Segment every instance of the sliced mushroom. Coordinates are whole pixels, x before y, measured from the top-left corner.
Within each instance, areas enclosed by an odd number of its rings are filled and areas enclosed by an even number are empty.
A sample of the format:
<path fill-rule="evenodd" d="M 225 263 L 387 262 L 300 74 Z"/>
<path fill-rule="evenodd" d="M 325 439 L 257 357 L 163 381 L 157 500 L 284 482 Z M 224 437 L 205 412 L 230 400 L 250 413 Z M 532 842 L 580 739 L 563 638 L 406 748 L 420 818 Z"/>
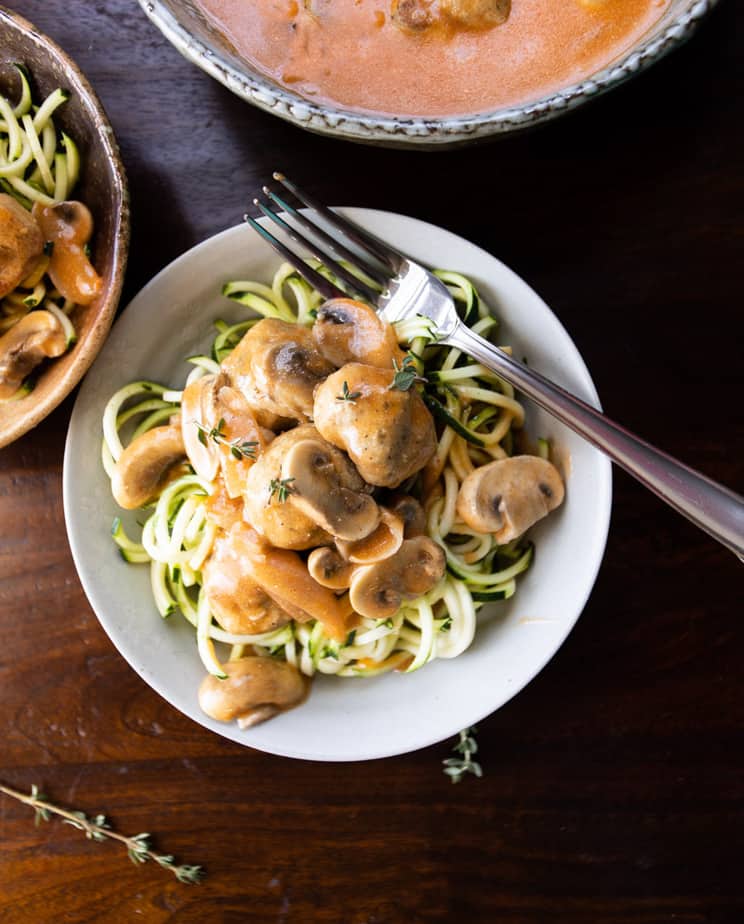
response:
<path fill-rule="evenodd" d="M 214 481 L 219 468 L 219 459 L 216 442 L 207 438 L 206 434 L 213 425 L 207 422 L 207 403 L 213 401 L 217 390 L 227 379 L 218 375 L 208 375 L 195 380 L 183 390 L 181 402 L 181 422 L 183 442 L 190 462 L 198 475 L 208 481 Z"/>
<path fill-rule="evenodd" d="M 196 474 L 208 481 L 214 481 L 220 466 L 220 461 L 217 451 L 217 444 L 206 437 L 211 425 L 206 422 L 205 406 L 207 393 L 215 393 L 219 376 L 213 375 L 206 375 L 185 387 L 181 399 L 181 429 L 184 447 Z"/>
<path fill-rule="evenodd" d="M 214 720 L 225 722 L 236 720 L 241 728 L 248 728 L 300 704 L 307 697 L 309 683 L 297 669 L 288 663 L 267 657 L 251 656 L 223 664 L 227 679 L 220 679 L 210 674 L 205 677 L 200 686 L 198 697 L 201 709 Z"/>
<path fill-rule="evenodd" d="M 353 541 L 336 540 L 336 546 L 343 557 L 354 563 L 361 564 L 369 564 L 389 558 L 399 550 L 404 538 L 404 524 L 401 518 L 390 510 L 380 506 L 380 521 L 375 529 L 366 537 Z"/>
<path fill-rule="evenodd" d="M 317 351 L 310 329 L 275 319 L 263 319 L 252 327 L 222 364 L 232 384 L 242 392 L 260 425 L 274 429 L 285 429 L 295 423 L 306 423 L 312 416 L 314 388 L 335 368 Z"/>
<path fill-rule="evenodd" d="M 0 338 L 0 400 L 12 397 L 28 374 L 44 359 L 58 356 L 65 352 L 67 345 L 66 334 L 59 320 L 47 310 L 32 311 L 23 317 Z"/>
<path fill-rule="evenodd" d="M 242 558 L 242 545 L 234 538 L 240 535 L 240 531 L 230 532 L 216 539 L 212 551 L 202 567 L 203 586 L 209 600 L 211 610 L 220 625 L 228 632 L 253 635 L 271 631 L 288 623 L 291 619 L 246 572 Z"/>
<path fill-rule="evenodd" d="M 225 373 L 203 377 L 188 385 L 182 396 L 182 430 L 187 453 L 198 475 L 211 481 L 215 479 L 217 470 L 221 469 L 226 491 L 230 497 L 242 496 L 248 471 L 268 443 L 264 429 L 259 427 L 243 394 L 228 385 Z"/>
<path fill-rule="evenodd" d="M 395 488 L 423 467 L 436 450 L 436 436 L 433 418 L 414 388 L 404 391 L 391 388 L 395 374 L 393 369 L 382 369 L 352 362 L 329 376 L 316 390 L 314 408 L 315 423 L 323 438 L 347 452 L 364 480 L 371 485 Z"/>
<path fill-rule="evenodd" d="M 84 305 L 90 304 L 101 291 L 103 282 L 87 256 L 86 247 L 93 233 L 93 220 L 90 211 L 83 203 L 76 201 L 66 201 L 50 206 L 35 203 L 31 213 L 38 223 L 45 241 L 52 244 L 48 272 L 54 284 L 64 297 L 77 304 Z"/>
<path fill-rule="evenodd" d="M 318 309 L 316 321 L 312 329 L 312 335 L 320 353 L 336 367 L 341 367 L 352 361 L 387 369 L 393 368 L 393 361 L 402 364 L 405 355 L 398 345 L 394 327 L 381 319 L 368 305 L 351 299 L 336 298 L 326 302 Z"/>
<path fill-rule="evenodd" d="M 404 539 L 409 539 L 424 534 L 426 530 L 426 515 L 419 501 L 409 495 L 395 495 L 386 505 L 389 509 L 400 517 L 404 524 Z"/>
<path fill-rule="evenodd" d="M 266 430 L 259 426 L 246 400 L 238 390 L 227 385 L 227 375 L 220 373 L 198 379 L 186 388 L 181 399 L 183 439 L 191 462 L 197 474 L 213 482 L 219 468 L 229 497 L 241 497 L 248 472 L 267 444 Z"/>
<path fill-rule="evenodd" d="M 564 496 L 564 487 L 560 474 L 550 462 L 537 456 L 521 455 L 495 461 L 477 468 L 466 477 L 460 487 L 456 507 L 459 517 L 469 526 L 481 532 L 493 534 L 499 544 L 505 544 L 520 536 L 532 525 L 561 504 Z"/>
<path fill-rule="evenodd" d="M 331 444 L 319 438 L 301 440 L 295 443 L 284 457 L 281 470 L 281 479 L 291 485 L 290 503 L 305 514 L 319 526 L 338 539 L 355 541 L 369 536 L 375 529 L 380 519 L 380 511 L 376 503 L 364 490 L 361 482 L 348 459 Z"/>
<path fill-rule="evenodd" d="M 349 588 L 354 568 L 353 564 L 342 556 L 335 548 L 325 546 L 313 550 L 308 557 L 308 570 L 311 576 L 322 586 L 335 590 L 344 590 Z"/>
<path fill-rule="evenodd" d="M 284 456 L 295 443 L 307 439 L 316 439 L 320 435 L 312 425 L 302 425 L 279 435 L 248 473 L 244 493 L 244 514 L 247 521 L 272 544 L 280 548 L 293 549 L 307 549 L 331 542 L 331 536 L 304 512 L 288 502 L 290 498 L 291 484 L 285 486 L 286 491 L 280 492 L 281 473 Z"/>
<path fill-rule="evenodd" d="M 0 197 L 0 298 L 4 297 L 21 283 L 33 269 L 43 252 L 44 238 L 33 216 L 11 196 L 3 193 Z"/>
<path fill-rule="evenodd" d="M 337 449 L 324 441 L 312 425 L 304 425 L 281 434 L 274 440 L 247 475 L 244 497 L 246 518 L 261 535 L 278 548 L 305 549 L 332 543 L 332 536 L 326 527 L 338 524 L 341 532 L 352 528 L 358 532 L 376 513 L 376 509 L 356 496 L 366 492 L 366 486 L 350 461 Z M 293 447 L 308 441 L 319 444 L 324 461 L 321 465 L 321 471 L 307 470 L 300 464 L 305 455 L 294 456 Z M 345 512 L 357 511 L 358 518 L 346 526 L 338 520 Z M 326 485 L 330 493 L 325 497 L 320 485 Z M 369 529 L 376 525 L 376 518 Z"/>
<path fill-rule="evenodd" d="M 365 617 L 377 619 L 392 617 L 406 599 L 412 599 L 429 591 L 439 582 L 445 571 L 445 556 L 442 548 L 426 536 L 421 536 L 404 541 L 398 553 L 392 558 L 371 565 L 359 566 L 355 569 L 350 588 L 350 602 L 356 612 Z"/>
<path fill-rule="evenodd" d="M 118 504 L 125 509 L 135 509 L 143 505 L 162 490 L 169 480 L 173 468 L 185 459 L 186 455 L 180 427 L 171 425 L 154 428 L 143 433 L 130 443 L 124 450 L 116 463 L 111 482 L 113 495 Z"/>

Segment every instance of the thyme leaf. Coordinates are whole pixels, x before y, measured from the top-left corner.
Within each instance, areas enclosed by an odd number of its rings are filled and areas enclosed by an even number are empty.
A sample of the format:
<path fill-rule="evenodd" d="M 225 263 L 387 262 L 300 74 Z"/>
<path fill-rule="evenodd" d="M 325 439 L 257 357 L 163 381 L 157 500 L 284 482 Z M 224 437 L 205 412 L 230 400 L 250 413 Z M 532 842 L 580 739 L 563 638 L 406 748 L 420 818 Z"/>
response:
<path fill-rule="evenodd" d="M 477 753 L 478 746 L 474 736 L 477 731 L 476 725 L 460 731 L 458 742 L 454 745 L 453 750 L 462 756 L 449 758 L 443 761 L 444 773 L 455 783 L 460 783 L 466 773 L 471 773 L 479 778 L 483 775 L 481 765 L 472 759 L 473 755 Z"/>
<path fill-rule="evenodd" d="M 392 383 L 388 386 L 388 390 L 397 390 L 405 392 L 410 390 L 415 383 L 426 383 L 427 379 L 419 374 L 415 358 L 408 352 L 400 366 L 394 358 L 393 365 L 395 372 Z"/>
<path fill-rule="evenodd" d="M 341 395 L 336 396 L 336 400 L 339 401 L 348 402 L 354 404 L 357 398 L 361 397 L 361 392 L 359 391 L 350 392 L 348 382 L 344 380 Z"/>
<path fill-rule="evenodd" d="M 284 479 L 272 479 L 269 483 L 269 503 L 276 495 L 278 503 L 284 503 L 290 494 L 294 493 L 294 489 L 290 484 L 296 479 L 292 478 Z"/>
<path fill-rule="evenodd" d="M 233 440 L 227 440 L 225 433 L 225 419 L 221 418 L 216 427 L 208 429 L 196 420 L 192 421 L 198 429 L 198 440 L 206 447 L 209 439 L 220 445 L 228 447 L 232 456 L 237 459 L 245 459 L 256 460 L 258 441 L 249 441 L 239 437 Z"/>
<path fill-rule="evenodd" d="M 118 841 L 126 847 L 129 858 L 136 864 L 142 864 L 150 860 L 173 873 L 179 882 L 197 884 L 205 874 L 202 866 L 188 865 L 178 865 L 172 855 L 159 854 L 152 849 L 149 833 L 142 833 L 132 836 L 125 836 L 113 830 L 105 815 L 100 814 L 90 817 L 82 811 L 62 808 L 51 802 L 34 783 L 29 796 L 0 783 L 0 792 L 34 809 L 36 826 L 42 821 L 48 822 L 53 814 L 62 818 L 63 822 L 85 833 L 86 838 L 99 842 L 109 839 Z"/>

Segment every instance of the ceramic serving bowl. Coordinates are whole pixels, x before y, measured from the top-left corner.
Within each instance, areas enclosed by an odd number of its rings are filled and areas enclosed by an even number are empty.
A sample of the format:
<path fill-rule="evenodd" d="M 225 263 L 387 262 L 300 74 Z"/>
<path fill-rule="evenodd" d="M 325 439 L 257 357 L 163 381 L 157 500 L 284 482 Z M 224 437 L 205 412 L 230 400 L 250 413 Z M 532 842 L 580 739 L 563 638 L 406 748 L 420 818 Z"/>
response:
<path fill-rule="evenodd" d="M 311 131 L 365 143 L 396 147 L 440 148 L 458 145 L 525 129 L 554 118 L 577 107 L 635 75 L 690 37 L 701 20 L 719 0 L 674 0 L 662 18 L 625 53 L 588 79 L 518 106 L 487 111 L 475 115 L 434 118 L 395 117 L 361 113 L 328 103 L 314 102 L 282 87 L 238 55 L 228 38 L 205 19 L 189 0 L 139 0 L 147 15 L 184 56 L 248 102 Z"/>
<path fill-rule="evenodd" d="M 81 156 L 81 176 L 73 194 L 90 208 L 94 221 L 91 258 L 103 281 L 102 292 L 91 305 L 76 308 L 72 316 L 77 335 L 77 343 L 62 356 L 45 364 L 33 390 L 24 398 L 0 403 L 0 447 L 7 445 L 38 424 L 64 399 L 86 372 L 106 338 L 119 301 L 129 242 L 129 210 L 126 180 L 116 141 L 104 110 L 94 91 L 75 63 L 53 42 L 16 14 L 0 6 L 0 91 L 13 98 L 17 92 L 17 80 L 12 63 L 22 63 L 29 72 L 35 99 L 43 98 L 59 86 L 68 90 L 71 98 L 54 114 L 55 125 L 76 140 Z"/>
<path fill-rule="evenodd" d="M 566 499 L 562 506 L 530 531 L 537 553 L 512 599 L 483 607 L 473 645 L 454 660 L 436 660 L 410 674 L 388 674 L 372 678 L 315 677 L 307 703 L 250 730 L 211 719 L 200 710 L 196 693 L 205 672 L 197 651 L 194 629 L 179 612 L 162 620 L 152 598 L 149 566 L 124 562 L 110 535 L 112 520 L 120 515 L 129 536 L 138 536 L 138 511 L 122 512 L 112 497 L 110 481 L 101 464 L 102 416 L 111 394 L 131 382 L 147 378 L 180 389 L 190 368 L 185 358 L 208 350 L 215 336 L 214 319 L 234 323 L 252 316 L 249 309 L 221 295 L 223 283 L 231 279 L 271 280 L 279 262 L 273 250 L 245 224 L 208 239 L 170 264 L 135 297 L 119 320 L 80 390 L 68 431 L 63 478 L 65 516 L 72 555 L 88 599 L 113 643 L 143 679 L 179 710 L 212 731 L 246 746 L 289 757 L 328 761 L 349 761 L 391 756 L 444 740 L 502 706 L 539 672 L 568 636 L 591 592 L 604 551 L 611 505 L 611 467 L 608 459 L 545 412 L 526 401 L 526 431 L 550 439 L 566 466 Z M 344 209 L 345 214 L 422 263 L 454 269 L 469 276 L 500 321 L 499 338 L 536 369 L 595 406 L 598 398 L 585 364 L 564 328 L 535 292 L 500 261 L 460 237 L 416 219 L 376 210 Z"/>

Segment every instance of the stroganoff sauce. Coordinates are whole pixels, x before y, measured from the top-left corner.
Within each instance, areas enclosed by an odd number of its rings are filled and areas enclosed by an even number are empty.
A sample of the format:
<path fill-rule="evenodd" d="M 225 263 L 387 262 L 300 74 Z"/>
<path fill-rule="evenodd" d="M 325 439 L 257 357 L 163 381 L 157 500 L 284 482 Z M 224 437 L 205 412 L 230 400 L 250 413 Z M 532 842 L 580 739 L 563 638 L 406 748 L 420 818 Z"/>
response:
<path fill-rule="evenodd" d="M 351 109 L 400 115 L 440 116 L 471 113 L 528 101 L 583 79 L 618 57 L 658 20 L 670 4 L 670 0 L 514 0 L 506 23 L 481 31 L 425 29 L 417 33 L 401 29 L 391 18 L 391 0 L 227 0 L 197 0 L 196 5 L 223 31 L 242 56 L 283 85 L 311 99 L 336 103 Z"/>

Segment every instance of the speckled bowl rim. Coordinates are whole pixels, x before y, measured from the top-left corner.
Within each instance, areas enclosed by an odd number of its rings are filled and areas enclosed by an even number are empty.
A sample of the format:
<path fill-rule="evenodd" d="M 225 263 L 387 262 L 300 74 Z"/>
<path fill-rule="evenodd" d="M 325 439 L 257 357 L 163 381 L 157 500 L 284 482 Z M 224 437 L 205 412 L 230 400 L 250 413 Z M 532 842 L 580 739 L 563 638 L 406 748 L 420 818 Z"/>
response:
<path fill-rule="evenodd" d="M 532 102 L 475 115 L 436 118 L 398 118 L 359 113 L 329 104 L 321 105 L 285 90 L 258 73 L 250 75 L 238 68 L 182 26 L 161 0 L 138 0 L 147 15 L 181 54 L 249 103 L 309 130 L 355 141 L 396 146 L 449 146 L 525 129 L 554 118 L 577 107 L 635 75 L 690 37 L 701 21 L 720 0 L 690 0 L 688 6 L 659 34 L 647 40 L 590 78 Z"/>
<path fill-rule="evenodd" d="M 78 354 L 60 378 L 55 387 L 39 400 L 34 400 L 34 391 L 26 400 L 30 402 L 26 413 L 0 427 L 0 449 L 15 441 L 39 424 L 64 400 L 79 382 L 94 360 L 105 340 L 117 310 L 122 290 L 130 240 L 130 213 L 127 180 L 117 141 L 103 106 L 95 91 L 76 63 L 51 39 L 24 18 L 0 5 L 0 19 L 21 30 L 50 57 L 57 60 L 70 76 L 80 92 L 80 104 L 96 125 L 106 159 L 111 168 L 114 197 L 121 205 L 114 226 L 111 282 L 104 302 L 97 310 L 95 324 L 90 336 L 77 345 Z"/>

